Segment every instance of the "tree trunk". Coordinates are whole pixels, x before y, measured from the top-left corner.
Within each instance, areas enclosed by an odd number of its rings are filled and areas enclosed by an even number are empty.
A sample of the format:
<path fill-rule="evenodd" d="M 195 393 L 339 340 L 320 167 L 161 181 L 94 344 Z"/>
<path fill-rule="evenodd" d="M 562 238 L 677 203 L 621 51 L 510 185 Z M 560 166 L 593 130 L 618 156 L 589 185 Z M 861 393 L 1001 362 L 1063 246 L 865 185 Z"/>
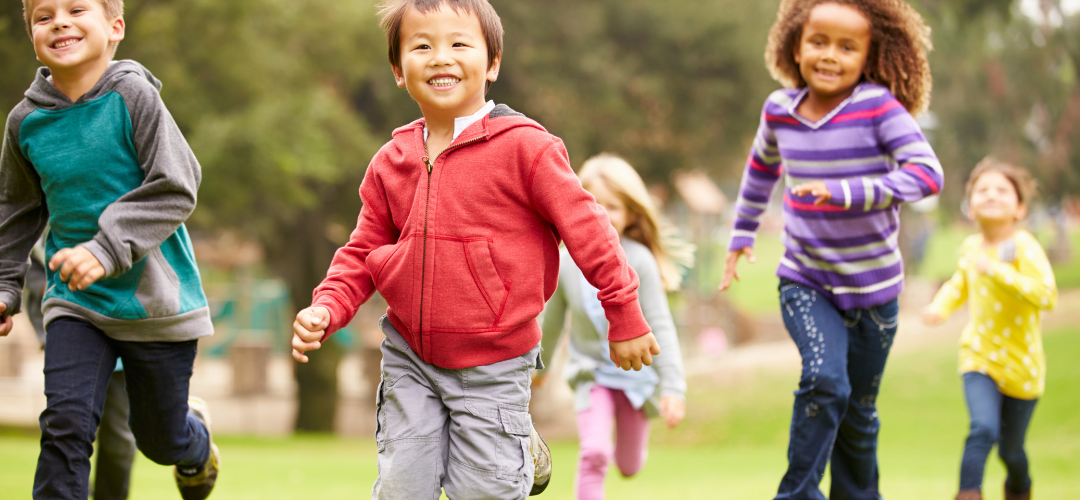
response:
<path fill-rule="evenodd" d="M 294 308 L 298 310 L 307 307 L 310 303 L 312 292 L 325 276 L 336 247 L 325 235 L 327 220 L 326 213 L 307 211 L 299 215 L 291 227 L 284 227 L 281 235 L 289 235 L 266 247 L 268 260 L 276 275 L 286 281 Z M 338 368 L 344 353 L 342 348 L 337 342 L 327 341 L 319 350 L 308 353 L 309 363 L 296 363 L 294 373 L 298 390 L 298 409 L 294 428 L 298 431 L 317 432 L 334 432 L 338 397 Z M 293 334 L 291 330 L 287 333 L 291 339 Z"/>

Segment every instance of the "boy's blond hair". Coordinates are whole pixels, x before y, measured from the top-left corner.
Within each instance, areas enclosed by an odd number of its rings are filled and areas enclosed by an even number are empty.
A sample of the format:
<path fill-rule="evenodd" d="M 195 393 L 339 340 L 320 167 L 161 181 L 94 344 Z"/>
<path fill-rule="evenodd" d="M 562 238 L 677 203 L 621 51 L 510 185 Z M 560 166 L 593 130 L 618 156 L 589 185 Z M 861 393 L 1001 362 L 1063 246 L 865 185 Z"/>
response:
<path fill-rule="evenodd" d="M 657 261 L 664 290 L 671 292 L 679 290 L 682 279 L 681 269 L 688 269 L 693 266 L 695 247 L 677 236 L 675 228 L 664 223 L 642 179 L 631 165 L 621 157 L 608 153 L 602 153 L 587 160 L 582 166 L 578 176 L 586 189 L 598 182 L 603 182 L 626 206 L 629 217 L 628 223 L 623 232 L 625 236 L 647 247 Z"/>
<path fill-rule="evenodd" d="M 386 34 L 388 43 L 388 57 L 392 67 L 401 68 L 401 49 L 400 30 L 403 17 L 410 8 L 424 14 L 436 10 L 445 5 L 459 13 L 475 14 L 479 19 L 487 48 L 489 69 L 497 57 L 501 57 L 503 46 L 503 28 L 499 16 L 487 0 L 385 0 L 378 5 L 378 13 L 380 17 L 380 25 Z"/>
<path fill-rule="evenodd" d="M 124 13 L 124 0 L 93 0 L 98 2 L 103 8 L 107 18 L 112 18 L 123 17 Z M 26 31 L 31 38 L 33 37 L 32 30 L 33 23 L 31 17 L 35 0 L 22 0 L 24 15 L 24 20 Z M 112 47 L 114 54 L 119 42 L 113 42 Z"/>

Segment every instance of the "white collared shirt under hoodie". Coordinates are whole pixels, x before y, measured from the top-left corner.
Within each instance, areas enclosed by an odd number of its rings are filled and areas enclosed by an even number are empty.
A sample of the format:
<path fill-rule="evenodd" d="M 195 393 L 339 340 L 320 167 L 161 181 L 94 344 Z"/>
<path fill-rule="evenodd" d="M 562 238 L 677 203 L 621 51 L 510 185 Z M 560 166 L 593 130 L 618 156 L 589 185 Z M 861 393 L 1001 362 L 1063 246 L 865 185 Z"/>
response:
<path fill-rule="evenodd" d="M 475 113 L 468 116 L 455 118 L 454 123 L 454 129 L 452 141 L 457 139 L 462 132 L 471 125 L 489 114 L 494 109 L 496 105 L 493 100 L 488 100 L 482 108 Z M 425 126 L 423 130 L 425 143 L 428 138 L 428 128 Z"/>

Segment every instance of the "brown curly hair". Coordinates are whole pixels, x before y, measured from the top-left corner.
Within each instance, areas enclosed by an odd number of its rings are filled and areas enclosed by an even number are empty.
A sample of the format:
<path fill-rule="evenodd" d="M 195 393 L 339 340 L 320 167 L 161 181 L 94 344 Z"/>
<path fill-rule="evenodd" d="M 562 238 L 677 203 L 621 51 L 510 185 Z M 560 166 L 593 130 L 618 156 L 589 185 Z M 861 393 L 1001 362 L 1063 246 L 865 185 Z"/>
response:
<path fill-rule="evenodd" d="M 887 87 L 903 106 L 914 115 L 925 112 L 929 105 L 932 81 L 926 52 L 932 49 L 930 30 L 919 13 L 904 0 L 781 0 L 776 21 L 770 29 L 765 57 L 772 77 L 787 87 L 799 88 L 807 85 L 800 72 L 794 54 L 801 41 L 803 27 L 814 7 L 828 3 L 850 6 L 864 14 L 871 24 L 871 45 L 863 74 L 865 80 Z"/>

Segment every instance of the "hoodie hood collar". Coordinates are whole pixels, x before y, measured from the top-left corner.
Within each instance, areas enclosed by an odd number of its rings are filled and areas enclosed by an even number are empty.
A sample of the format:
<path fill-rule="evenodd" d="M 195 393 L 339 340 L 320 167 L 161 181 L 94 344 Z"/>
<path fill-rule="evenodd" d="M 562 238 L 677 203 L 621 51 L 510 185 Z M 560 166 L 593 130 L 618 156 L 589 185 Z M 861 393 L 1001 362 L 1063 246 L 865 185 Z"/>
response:
<path fill-rule="evenodd" d="M 57 110 L 66 108 L 93 100 L 113 90 L 119 81 L 131 74 L 145 79 L 160 91 L 161 87 L 161 82 L 153 76 L 151 72 L 136 61 L 128 60 L 112 61 L 107 70 L 91 90 L 74 102 L 53 85 L 50 79 L 51 71 L 46 67 L 39 68 L 34 81 L 31 86 L 24 94 L 36 107 L 48 110 Z"/>
<path fill-rule="evenodd" d="M 452 142 L 451 146 L 460 141 L 474 140 L 478 135 L 490 139 L 505 131 L 520 127 L 531 127 L 546 132 L 545 128 L 535 121 L 503 104 L 498 104 L 487 116 L 470 125 Z M 409 140 L 414 136 L 419 137 L 423 142 L 423 129 L 426 121 L 422 118 L 393 131 L 394 140 Z"/>

